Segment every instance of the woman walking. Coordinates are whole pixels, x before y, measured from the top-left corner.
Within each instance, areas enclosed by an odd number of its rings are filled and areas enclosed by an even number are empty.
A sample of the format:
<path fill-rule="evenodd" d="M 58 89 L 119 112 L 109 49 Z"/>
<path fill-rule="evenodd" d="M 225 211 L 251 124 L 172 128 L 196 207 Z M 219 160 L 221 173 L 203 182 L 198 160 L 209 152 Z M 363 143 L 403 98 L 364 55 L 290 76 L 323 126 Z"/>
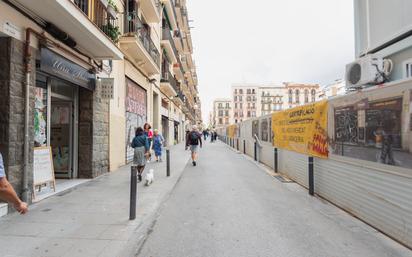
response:
<path fill-rule="evenodd" d="M 149 140 L 148 139 L 144 132 L 144 130 L 140 127 L 136 128 L 136 133 L 134 138 L 131 144 L 131 147 L 134 148 L 134 151 L 133 166 L 137 167 L 138 175 L 138 179 L 140 183 L 142 180 L 142 174 L 144 170 L 146 163 L 146 156 L 148 155 L 150 148 Z"/>
<path fill-rule="evenodd" d="M 153 133 L 151 129 L 151 125 L 149 123 L 145 123 L 143 127 L 144 131 L 144 133 L 148 139 L 149 143 L 149 150 L 148 155 L 147 162 L 150 162 L 151 158 L 151 154 L 150 150 L 152 147 L 152 143 Z"/>
<path fill-rule="evenodd" d="M 160 134 L 159 134 L 157 129 L 154 130 L 153 141 L 153 149 L 155 154 L 156 160 L 157 162 L 162 161 L 162 148 L 164 140 L 163 136 Z"/>

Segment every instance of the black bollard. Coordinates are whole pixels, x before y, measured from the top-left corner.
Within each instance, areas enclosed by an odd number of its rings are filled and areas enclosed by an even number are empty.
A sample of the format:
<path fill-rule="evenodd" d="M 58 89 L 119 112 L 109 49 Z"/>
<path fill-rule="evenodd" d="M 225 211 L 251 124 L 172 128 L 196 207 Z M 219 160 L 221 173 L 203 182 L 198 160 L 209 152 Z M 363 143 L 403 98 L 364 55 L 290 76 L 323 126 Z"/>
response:
<path fill-rule="evenodd" d="M 239 139 L 237 139 L 237 149 L 239 152 Z"/>
<path fill-rule="evenodd" d="M 309 188 L 309 194 L 313 196 L 314 194 L 314 159 L 313 157 L 309 157 Z"/>
<path fill-rule="evenodd" d="M 167 177 L 170 177 L 170 150 L 168 149 L 166 149 L 166 171 Z"/>
<path fill-rule="evenodd" d="M 274 169 L 275 173 L 278 173 L 278 149 L 276 148 L 274 148 Z"/>
<path fill-rule="evenodd" d="M 132 165 L 131 170 L 131 175 L 130 194 L 130 207 L 129 220 L 135 220 L 136 216 L 136 212 L 137 196 L 137 167 L 133 167 Z"/>
<path fill-rule="evenodd" d="M 257 161 L 257 144 L 255 141 L 254 146 L 254 160 Z"/>
<path fill-rule="evenodd" d="M 243 144 L 244 154 L 246 154 L 246 142 L 247 141 L 243 140 Z"/>

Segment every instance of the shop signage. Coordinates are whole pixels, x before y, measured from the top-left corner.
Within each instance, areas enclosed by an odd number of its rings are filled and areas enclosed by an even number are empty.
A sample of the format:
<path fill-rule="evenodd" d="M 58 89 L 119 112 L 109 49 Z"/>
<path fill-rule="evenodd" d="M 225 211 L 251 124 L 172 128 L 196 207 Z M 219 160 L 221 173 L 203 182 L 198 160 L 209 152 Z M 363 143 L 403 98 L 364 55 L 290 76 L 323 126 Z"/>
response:
<path fill-rule="evenodd" d="M 53 164 L 52 151 L 50 147 L 38 147 L 34 148 L 33 159 L 33 187 L 40 186 L 40 187 L 44 184 L 49 184 L 50 187 L 55 190 L 55 184 L 54 169 Z M 36 192 L 36 190 L 33 191 Z"/>
<path fill-rule="evenodd" d="M 316 157 L 324 158 L 328 158 L 328 146 L 327 123 L 328 105 L 326 100 L 321 102 L 294 108 L 285 111 L 274 113 L 272 116 L 272 129 L 274 133 L 274 138 L 273 145 L 276 147 L 285 149 Z"/>
<path fill-rule="evenodd" d="M 369 108 L 369 103 L 368 98 L 364 98 L 366 99 L 363 99 L 360 101 L 354 104 L 354 109 L 357 110 L 365 110 Z"/>
<path fill-rule="evenodd" d="M 91 90 L 95 90 L 95 75 L 88 70 L 70 61 L 64 57 L 55 53 L 50 50 L 46 48 L 41 48 L 41 62 L 40 69 L 45 72 L 51 75 L 58 77 L 85 88 Z"/>
<path fill-rule="evenodd" d="M 391 110 L 402 110 L 402 99 L 393 99 L 395 100 L 391 100 L 379 102 L 371 103 L 369 109 L 378 110 L 390 109 Z"/>

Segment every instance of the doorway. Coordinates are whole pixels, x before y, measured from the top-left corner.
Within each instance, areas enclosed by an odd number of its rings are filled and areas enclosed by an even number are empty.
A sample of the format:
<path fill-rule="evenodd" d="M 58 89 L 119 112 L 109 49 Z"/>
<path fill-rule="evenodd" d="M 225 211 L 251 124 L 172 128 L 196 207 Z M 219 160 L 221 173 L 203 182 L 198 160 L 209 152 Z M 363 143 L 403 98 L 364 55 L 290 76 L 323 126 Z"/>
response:
<path fill-rule="evenodd" d="M 51 83 L 51 108 L 50 131 L 50 145 L 52 149 L 53 162 L 56 178 L 68 179 L 77 178 L 77 157 L 78 153 L 77 148 L 77 112 L 78 114 L 77 102 L 78 88 L 75 86 L 62 81 L 53 79 Z"/>

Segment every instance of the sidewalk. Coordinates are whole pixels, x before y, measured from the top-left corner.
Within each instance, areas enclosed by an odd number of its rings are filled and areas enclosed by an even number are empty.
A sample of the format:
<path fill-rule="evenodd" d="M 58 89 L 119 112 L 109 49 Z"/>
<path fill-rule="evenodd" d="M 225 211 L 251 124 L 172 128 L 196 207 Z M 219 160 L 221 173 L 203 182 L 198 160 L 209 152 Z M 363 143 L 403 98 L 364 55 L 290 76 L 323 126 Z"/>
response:
<path fill-rule="evenodd" d="M 100 177 L 71 190 L 62 193 L 31 206 L 28 214 L 24 216 L 12 214 L 0 219 L 0 256 L 5 257 L 47 256 L 88 257 L 121 257 L 134 256 L 138 243 L 146 234 L 148 229 L 155 218 L 160 206 L 169 195 L 178 181 L 189 159 L 189 153 L 184 151 L 184 145 L 180 144 L 171 148 L 171 177 L 166 178 L 166 166 L 165 155 L 163 163 L 151 163 L 146 167 L 146 171 L 152 167 L 155 171 L 155 182 L 149 188 L 140 183 L 138 189 L 137 217 L 135 221 L 129 221 L 130 173 L 130 166 L 122 167 L 117 171 Z"/>

